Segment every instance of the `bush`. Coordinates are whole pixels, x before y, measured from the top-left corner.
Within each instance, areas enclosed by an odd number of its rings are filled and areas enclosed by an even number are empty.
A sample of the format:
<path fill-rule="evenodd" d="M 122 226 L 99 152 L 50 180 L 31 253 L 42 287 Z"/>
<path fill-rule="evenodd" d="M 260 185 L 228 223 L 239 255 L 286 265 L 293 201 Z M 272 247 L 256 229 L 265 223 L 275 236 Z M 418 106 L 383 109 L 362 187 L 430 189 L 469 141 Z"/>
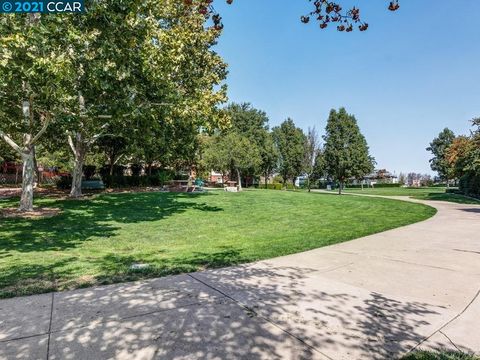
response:
<path fill-rule="evenodd" d="M 462 194 L 464 193 L 457 188 L 448 188 L 444 191 L 447 193 L 452 194 Z"/>
<path fill-rule="evenodd" d="M 114 165 L 113 168 L 113 175 L 116 176 L 123 176 L 125 172 L 126 168 L 125 166 L 121 165 Z"/>
<path fill-rule="evenodd" d="M 107 188 L 117 188 L 140 187 L 156 187 L 163 186 L 171 180 L 171 177 L 168 172 L 158 172 L 156 175 L 142 176 L 107 175 L 102 176 L 102 180 Z"/>
<path fill-rule="evenodd" d="M 459 184 L 459 190 L 465 195 L 469 196 L 480 197 L 480 174 L 476 174 L 472 172 L 461 177 Z"/>
<path fill-rule="evenodd" d="M 85 178 L 85 180 L 91 180 L 95 174 L 96 172 L 96 166 L 94 165 L 86 165 L 83 167 L 83 171 Z"/>
<path fill-rule="evenodd" d="M 126 167 L 122 165 L 114 165 L 112 170 L 113 174 L 113 176 L 117 176 L 119 177 L 124 176 L 125 171 Z M 109 165 L 105 165 L 101 167 L 99 171 L 101 177 L 105 182 L 104 178 L 108 176 L 112 176 L 110 174 L 110 167 Z"/>
<path fill-rule="evenodd" d="M 174 174 L 173 179 L 174 180 L 189 180 L 189 175 L 187 174 Z"/>
<path fill-rule="evenodd" d="M 265 187 L 265 184 L 257 184 L 256 183 L 255 188 L 260 189 L 279 190 L 282 190 L 283 186 L 281 183 L 275 183 L 273 184 L 267 184 L 267 187 Z"/>
<path fill-rule="evenodd" d="M 60 176 L 56 182 L 56 187 L 59 189 L 63 190 L 70 189 L 72 185 L 73 178 L 70 176 Z"/>
<path fill-rule="evenodd" d="M 172 171 L 166 170 L 160 170 L 156 175 L 157 180 L 155 181 L 158 181 L 158 185 L 153 185 L 156 186 L 162 186 L 170 181 L 174 179 L 174 174 Z M 188 180 L 188 178 L 184 180 Z"/>
<path fill-rule="evenodd" d="M 143 168 L 141 164 L 132 164 L 130 167 L 130 168 L 132 175 L 132 176 L 136 177 L 140 176 L 142 169 Z"/>

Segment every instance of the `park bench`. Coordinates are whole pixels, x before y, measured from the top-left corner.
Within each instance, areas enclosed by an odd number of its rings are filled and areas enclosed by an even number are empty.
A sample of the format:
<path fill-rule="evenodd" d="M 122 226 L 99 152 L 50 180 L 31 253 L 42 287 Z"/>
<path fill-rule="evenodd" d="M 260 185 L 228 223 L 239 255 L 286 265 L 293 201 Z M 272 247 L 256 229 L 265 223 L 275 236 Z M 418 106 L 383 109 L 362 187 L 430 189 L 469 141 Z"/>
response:
<path fill-rule="evenodd" d="M 105 189 L 105 185 L 102 180 L 85 180 L 87 181 L 82 181 L 82 189 L 87 190 L 101 190 Z"/>

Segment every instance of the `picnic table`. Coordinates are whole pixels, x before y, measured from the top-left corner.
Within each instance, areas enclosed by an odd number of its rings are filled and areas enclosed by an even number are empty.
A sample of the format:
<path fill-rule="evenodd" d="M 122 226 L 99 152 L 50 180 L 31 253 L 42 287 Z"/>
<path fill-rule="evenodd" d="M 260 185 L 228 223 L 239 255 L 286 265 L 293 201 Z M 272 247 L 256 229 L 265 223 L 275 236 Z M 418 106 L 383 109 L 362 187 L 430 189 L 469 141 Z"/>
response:
<path fill-rule="evenodd" d="M 237 182 L 235 181 L 228 181 L 226 182 L 227 186 L 225 187 L 225 191 L 230 192 L 238 192 L 238 187 L 236 186 Z"/>
<path fill-rule="evenodd" d="M 172 185 L 172 189 L 175 191 L 195 192 L 196 185 L 194 185 L 192 180 L 173 180 L 170 182 Z"/>

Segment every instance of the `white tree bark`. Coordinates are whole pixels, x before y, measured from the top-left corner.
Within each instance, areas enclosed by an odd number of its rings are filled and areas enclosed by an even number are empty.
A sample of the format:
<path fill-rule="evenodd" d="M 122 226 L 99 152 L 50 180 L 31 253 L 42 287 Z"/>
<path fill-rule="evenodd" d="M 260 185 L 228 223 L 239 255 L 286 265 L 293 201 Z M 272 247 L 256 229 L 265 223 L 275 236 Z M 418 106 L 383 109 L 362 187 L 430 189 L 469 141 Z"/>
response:
<path fill-rule="evenodd" d="M 238 186 L 238 191 L 242 191 L 241 175 L 240 171 L 237 167 L 236 172 L 237 170 Z"/>
<path fill-rule="evenodd" d="M 20 202 L 19 211 L 24 212 L 28 212 L 33 211 L 34 185 L 35 172 L 34 161 L 34 157 L 33 146 L 29 146 L 28 148 L 23 149 L 22 153 L 21 153 L 23 165 L 22 180 L 22 190 Z"/>
<path fill-rule="evenodd" d="M 24 147 L 21 147 L 14 142 L 12 138 L 0 130 L 0 137 L 16 151 L 21 156 L 23 165 L 22 170 L 22 190 L 19 211 L 26 212 L 33 211 L 33 197 L 35 173 L 34 158 L 34 140 L 36 141 L 45 130 L 46 126 L 32 139 L 31 134 L 24 134 Z"/>
<path fill-rule="evenodd" d="M 75 144 L 70 134 L 68 137 L 68 141 L 74 155 L 74 165 L 72 177 L 72 184 L 70 193 L 70 197 L 74 198 L 83 197 L 82 190 L 83 166 L 85 161 L 86 149 L 87 147 L 84 141 L 82 134 L 78 132 L 75 135 Z"/>

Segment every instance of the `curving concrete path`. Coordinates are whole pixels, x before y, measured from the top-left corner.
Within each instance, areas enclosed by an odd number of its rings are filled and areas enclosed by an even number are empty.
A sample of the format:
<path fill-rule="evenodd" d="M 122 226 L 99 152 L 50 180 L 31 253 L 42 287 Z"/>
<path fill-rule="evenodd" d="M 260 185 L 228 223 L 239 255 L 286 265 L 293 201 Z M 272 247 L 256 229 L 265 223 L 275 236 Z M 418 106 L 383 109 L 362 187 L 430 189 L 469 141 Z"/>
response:
<path fill-rule="evenodd" d="M 438 214 L 429 220 L 397 229 L 320 249 L 246 265 L 138 282 L 4 300 L 0 300 L 0 359 L 320 359 L 393 359 L 415 348 L 449 348 L 480 353 L 480 206 L 437 202 L 426 202 L 438 209 Z"/>

